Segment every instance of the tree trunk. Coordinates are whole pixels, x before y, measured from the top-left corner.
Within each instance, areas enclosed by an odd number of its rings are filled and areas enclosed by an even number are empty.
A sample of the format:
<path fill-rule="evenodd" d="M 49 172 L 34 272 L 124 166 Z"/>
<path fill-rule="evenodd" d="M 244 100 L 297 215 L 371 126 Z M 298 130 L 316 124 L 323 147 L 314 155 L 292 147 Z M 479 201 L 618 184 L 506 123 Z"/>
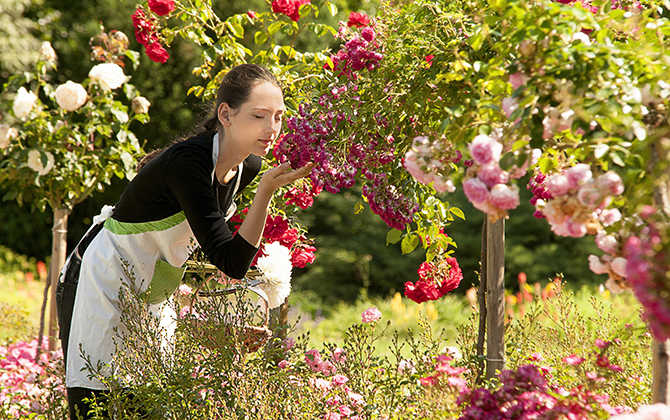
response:
<path fill-rule="evenodd" d="M 52 231 L 52 253 L 49 274 L 50 272 L 49 280 L 51 290 L 49 294 L 50 302 L 50 312 L 48 328 L 49 350 L 56 350 L 58 342 L 57 337 L 58 326 L 55 294 L 58 280 L 61 269 L 65 263 L 67 252 L 67 229 L 69 210 L 65 209 L 56 209 L 54 212 L 54 219 Z"/>
<path fill-rule="evenodd" d="M 487 222 L 487 259 L 486 268 L 487 276 L 486 280 L 487 284 L 487 347 L 486 358 L 487 362 L 486 379 L 495 378 L 497 371 L 504 369 L 505 348 L 504 341 L 505 317 L 504 260 L 505 256 L 504 237 L 504 218 L 494 223 Z"/>

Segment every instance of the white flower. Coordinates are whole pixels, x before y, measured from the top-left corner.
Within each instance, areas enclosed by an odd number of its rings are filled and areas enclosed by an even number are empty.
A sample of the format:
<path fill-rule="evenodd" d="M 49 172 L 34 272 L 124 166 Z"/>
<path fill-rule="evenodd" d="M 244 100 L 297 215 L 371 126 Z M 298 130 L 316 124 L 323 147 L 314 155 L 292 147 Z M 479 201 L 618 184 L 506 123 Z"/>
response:
<path fill-rule="evenodd" d="M 268 304 L 270 309 L 276 308 L 281 305 L 290 293 L 291 285 L 290 283 L 292 266 L 290 258 L 290 250 L 278 242 L 265 245 L 264 250 L 265 256 L 259 258 L 256 265 L 264 275 L 261 278 L 261 283 L 258 287 L 264 291 L 267 295 L 269 300 Z"/>
<path fill-rule="evenodd" d="M 33 93 L 28 91 L 23 87 L 20 87 L 15 97 L 13 105 L 13 110 L 16 117 L 20 119 L 24 119 L 28 117 L 37 99 L 37 95 Z"/>
<path fill-rule="evenodd" d="M 56 101 L 60 107 L 67 111 L 73 111 L 85 104 L 88 96 L 86 91 L 82 85 L 68 80 L 66 83 L 59 86 L 55 91 Z"/>
<path fill-rule="evenodd" d="M 5 124 L 0 124 L 0 149 L 6 149 L 9 145 L 11 140 L 18 136 L 18 132 L 15 128 Z"/>
<path fill-rule="evenodd" d="M 121 67 L 113 63 L 103 63 L 95 66 L 90 70 L 89 75 L 91 79 L 99 84 L 102 90 L 107 91 L 118 88 L 126 82 L 126 78 Z"/>
<path fill-rule="evenodd" d="M 49 152 L 44 152 L 47 157 L 47 163 L 48 164 L 44 165 L 41 158 L 42 154 L 40 151 L 34 149 L 29 152 L 28 157 L 28 167 L 32 169 L 42 176 L 47 174 L 54 166 L 55 161 L 53 155 Z"/>
<path fill-rule="evenodd" d="M 136 96 L 138 97 L 133 98 L 131 102 L 131 106 L 134 113 L 139 114 L 144 113 L 148 113 L 149 108 L 151 104 L 147 99 L 141 96 Z"/>
<path fill-rule="evenodd" d="M 41 54 L 47 61 L 51 61 L 52 62 L 56 60 L 57 56 L 50 42 L 46 41 L 42 44 L 41 49 Z"/>

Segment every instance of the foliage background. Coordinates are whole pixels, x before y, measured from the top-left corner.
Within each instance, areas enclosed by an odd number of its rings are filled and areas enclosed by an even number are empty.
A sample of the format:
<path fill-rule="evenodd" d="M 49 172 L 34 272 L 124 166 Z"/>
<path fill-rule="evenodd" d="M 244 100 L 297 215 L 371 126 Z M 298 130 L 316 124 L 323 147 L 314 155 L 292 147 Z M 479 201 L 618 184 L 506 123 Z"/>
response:
<path fill-rule="evenodd" d="M 420 249 L 402 257 L 399 244 L 386 246 L 385 241 L 388 228 L 379 218 L 368 211 L 354 216 L 354 206 L 357 200 L 351 191 L 334 195 L 325 193 L 318 197 L 314 206 L 295 216 L 314 238 L 318 249 L 316 263 L 294 273 L 294 287 L 298 290 L 310 290 L 321 302 L 355 301 L 359 295 L 385 297 L 402 290 L 404 282 L 417 280 L 416 269 L 424 258 Z M 98 34 L 102 25 L 106 30 L 119 29 L 131 38 L 131 49 L 141 50 L 134 38 L 130 17 L 137 4 L 131 1 L 0 0 L 4 24 L 0 26 L 0 38 L 13 42 L 0 42 L 0 83 L 4 83 L 10 72 L 29 65 L 32 55 L 19 53 L 34 50 L 46 39 L 52 43 L 59 57 L 57 83 L 84 78 L 91 64 L 87 46 L 90 38 Z M 154 63 L 143 54 L 131 81 L 151 103 L 150 122 L 135 129 L 136 134 L 147 150 L 163 146 L 177 136 L 186 134 L 207 111 L 199 99 L 185 94 L 197 81 L 189 70 L 198 65 L 200 50 L 192 43 L 176 38 L 170 48 L 171 59 L 165 64 Z M 583 257 L 597 249 L 590 238 L 560 238 L 551 233 L 546 222 L 533 218 L 528 193 L 523 190 L 521 207 L 513 211 L 506 230 L 506 280 L 509 287 L 514 287 L 516 276 L 523 270 L 531 281 L 546 282 L 559 272 L 563 273 L 571 284 L 595 284 L 603 280 L 589 271 Z M 0 203 L 0 243 L 20 254 L 46 261 L 51 251 L 51 214 L 30 213 L 28 206 L 20 207 L 13 201 Z M 463 210 L 468 217 L 465 222 L 457 220 L 446 231 L 459 244 L 455 254 L 465 274 L 460 292 L 478 283 L 477 272 L 480 257 L 482 214 L 473 210 L 460 191 L 453 194 L 443 194 L 442 199 Z M 128 182 L 115 178 L 103 193 L 96 193 L 75 208 L 69 219 L 68 249 L 72 249 L 103 205 L 114 203 Z M 261 0 L 247 2 L 213 1 L 214 10 L 222 17 L 251 10 L 264 10 L 269 4 Z M 345 19 L 350 10 L 373 13 L 377 2 L 362 0 L 342 0 L 334 2 L 340 10 L 339 17 Z M 338 26 L 330 17 L 329 25 Z"/>

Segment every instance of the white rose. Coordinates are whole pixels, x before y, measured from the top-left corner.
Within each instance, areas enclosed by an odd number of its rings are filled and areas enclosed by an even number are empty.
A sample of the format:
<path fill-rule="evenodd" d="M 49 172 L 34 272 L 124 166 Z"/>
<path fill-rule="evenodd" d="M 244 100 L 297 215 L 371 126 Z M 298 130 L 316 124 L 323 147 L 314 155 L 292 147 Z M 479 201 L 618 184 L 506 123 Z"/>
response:
<path fill-rule="evenodd" d="M 49 152 L 44 152 L 47 157 L 47 162 L 46 166 L 43 164 L 40 151 L 34 149 L 29 152 L 28 157 L 28 167 L 32 169 L 42 176 L 47 174 L 54 166 L 55 161 L 53 155 Z"/>
<path fill-rule="evenodd" d="M 18 132 L 15 128 L 5 124 L 0 124 L 0 149 L 6 149 L 9 145 L 11 140 L 18 136 Z"/>
<path fill-rule="evenodd" d="M 51 61 L 52 62 L 56 60 L 57 56 L 50 42 L 46 41 L 42 44 L 41 49 L 41 54 L 47 61 Z"/>
<path fill-rule="evenodd" d="M 18 91 L 15 97 L 13 105 L 13 111 L 17 118 L 24 119 L 28 117 L 37 99 L 37 95 L 33 93 L 28 91 L 22 86 Z"/>
<path fill-rule="evenodd" d="M 56 101 L 61 108 L 67 111 L 73 111 L 81 107 L 87 101 L 87 93 L 81 84 L 69 81 L 61 85 L 55 90 Z"/>
<path fill-rule="evenodd" d="M 131 105 L 133 112 L 137 114 L 148 113 L 149 108 L 151 104 L 147 99 L 141 96 L 136 96 L 138 97 L 133 98 L 131 102 Z"/>
<path fill-rule="evenodd" d="M 95 66 L 90 70 L 89 75 L 91 79 L 99 84 L 102 90 L 107 91 L 118 88 L 126 81 L 126 77 L 123 72 L 123 70 L 119 65 L 112 63 L 103 63 Z"/>

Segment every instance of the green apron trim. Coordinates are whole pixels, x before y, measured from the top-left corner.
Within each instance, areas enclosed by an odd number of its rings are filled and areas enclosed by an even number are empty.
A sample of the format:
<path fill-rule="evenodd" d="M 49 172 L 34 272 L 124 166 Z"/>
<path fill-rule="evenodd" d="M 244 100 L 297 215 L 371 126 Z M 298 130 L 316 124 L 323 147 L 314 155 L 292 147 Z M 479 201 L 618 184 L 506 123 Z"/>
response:
<path fill-rule="evenodd" d="M 148 232 L 163 231 L 178 225 L 185 221 L 186 217 L 183 211 L 164 219 L 150 222 L 132 223 L 118 221 L 112 218 L 108 218 L 104 223 L 105 228 L 111 232 L 118 235 L 126 235 L 143 233 Z"/>
<path fill-rule="evenodd" d="M 172 295 L 181 283 L 186 268 L 175 267 L 162 260 L 158 259 L 155 266 L 154 274 L 147 290 L 140 295 L 140 298 L 145 299 L 148 304 L 153 305 L 163 302 Z"/>

